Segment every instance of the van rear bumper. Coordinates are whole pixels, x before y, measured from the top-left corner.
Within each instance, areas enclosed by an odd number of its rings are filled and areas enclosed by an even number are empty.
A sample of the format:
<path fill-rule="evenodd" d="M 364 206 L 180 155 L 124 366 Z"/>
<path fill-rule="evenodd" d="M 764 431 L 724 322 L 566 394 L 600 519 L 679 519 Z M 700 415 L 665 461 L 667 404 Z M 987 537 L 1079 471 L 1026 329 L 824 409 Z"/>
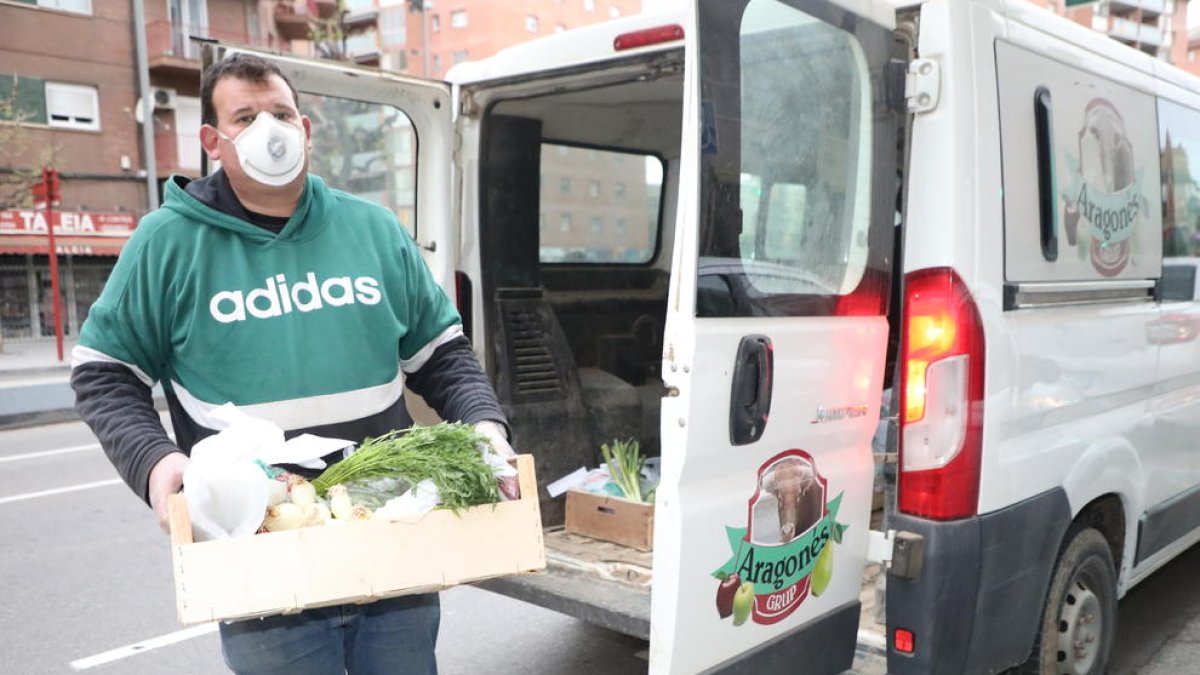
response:
<path fill-rule="evenodd" d="M 1001 510 L 968 519 L 943 522 L 896 514 L 888 528 L 913 533 L 924 538 L 923 564 L 913 580 L 889 574 L 887 580 L 888 671 L 893 674 L 994 672 L 1023 663 L 1031 652 L 1052 570 L 1063 538 L 1072 518 L 1065 491 L 1057 488 Z M 907 629 L 914 634 L 914 649 L 912 655 L 895 651 L 895 629 Z"/>

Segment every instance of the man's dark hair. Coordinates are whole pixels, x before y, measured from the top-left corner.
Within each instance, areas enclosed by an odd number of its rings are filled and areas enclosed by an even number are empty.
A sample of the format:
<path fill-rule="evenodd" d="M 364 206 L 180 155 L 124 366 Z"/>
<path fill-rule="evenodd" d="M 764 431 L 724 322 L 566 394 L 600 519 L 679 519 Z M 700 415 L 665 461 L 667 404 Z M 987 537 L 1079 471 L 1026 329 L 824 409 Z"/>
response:
<path fill-rule="evenodd" d="M 299 105 L 297 91 L 285 75 L 274 63 L 253 55 L 238 53 L 214 63 L 207 68 L 202 77 L 200 95 L 202 110 L 202 123 L 216 126 L 218 121 L 212 98 L 216 84 L 222 79 L 234 78 L 264 85 L 272 75 L 279 76 L 287 85 L 297 106 Z"/>

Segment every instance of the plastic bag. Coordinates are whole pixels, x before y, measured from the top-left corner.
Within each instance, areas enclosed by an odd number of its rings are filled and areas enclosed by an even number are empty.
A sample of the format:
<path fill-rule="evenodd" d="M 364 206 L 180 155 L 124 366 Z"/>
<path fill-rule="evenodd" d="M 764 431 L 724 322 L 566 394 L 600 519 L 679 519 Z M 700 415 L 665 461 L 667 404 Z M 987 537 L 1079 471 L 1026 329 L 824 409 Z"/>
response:
<path fill-rule="evenodd" d="M 283 430 L 271 422 L 249 416 L 231 404 L 226 404 L 212 411 L 212 416 L 223 427 L 219 432 L 198 442 L 192 449 L 190 462 L 184 474 L 184 491 L 196 541 L 252 535 L 257 531 L 264 520 L 266 509 L 272 498 L 274 480 L 261 464 L 295 464 L 312 468 L 324 468 L 321 457 L 350 445 L 349 441 L 304 435 L 285 442 Z"/>
<path fill-rule="evenodd" d="M 389 501 L 402 495 L 409 491 L 412 486 L 410 482 L 401 477 L 394 476 L 390 477 L 380 477 L 351 481 L 344 484 L 353 504 L 361 504 L 373 510 L 379 509 Z"/>
<path fill-rule="evenodd" d="M 389 500 L 381 507 L 375 511 L 374 517 L 378 519 L 409 521 L 415 520 L 432 510 L 441 502 L 439 491 L 432 480 L 426 479 L 421 481 L 399 496 Z"/>

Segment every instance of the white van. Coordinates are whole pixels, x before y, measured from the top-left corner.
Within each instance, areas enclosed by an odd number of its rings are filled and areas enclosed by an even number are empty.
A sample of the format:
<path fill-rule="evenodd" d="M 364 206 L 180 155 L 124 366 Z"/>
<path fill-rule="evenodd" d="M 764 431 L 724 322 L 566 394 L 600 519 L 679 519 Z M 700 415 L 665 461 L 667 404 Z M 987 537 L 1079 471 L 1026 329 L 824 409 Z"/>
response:
<path fill-rule="evenodd" d="M 634 17 L 541 39 L 451 70 L 449 84 L 276 56 L 317 122 L 316 170 L 331 182 L 391 205 L 425 251 L 432 270 L 459 303 L 468 330 L 511 418 L 519 450 L 535 454 L 543 483 L 598 462 L 598 443 L 632 436 L 661 461 L 652 555 L 582 544 L 562 533 L 563 500 L 542 499 L 550 572 L 491 583 L 490 588 L 650 640 L 650 672 L 838 672 L 851 666 L 859 623 L 861 575 L 871 542 L 884 542 L 888 668 L 893 673 L 975 673 L 1025 666 L 1035 672 L 1103 673 L 1113 641 L 1118 597 L 1200 538 L 1200 342 L 1179 321 L 1200 318 L 1196 304 L 1160 300 L 1164 230 L 1195 236 L 1196 215 L 1163 206 L 1170 189 L 1194 189 L 1187 172 L 1164 172 L 1163 155 L 1200 151 L 1200 80 L 1019 0 L 694 0 L 681 14 Z M 874 471 L 872 448 L 881 412 L 899 475 L 882 534 L 869 533 Z"/>

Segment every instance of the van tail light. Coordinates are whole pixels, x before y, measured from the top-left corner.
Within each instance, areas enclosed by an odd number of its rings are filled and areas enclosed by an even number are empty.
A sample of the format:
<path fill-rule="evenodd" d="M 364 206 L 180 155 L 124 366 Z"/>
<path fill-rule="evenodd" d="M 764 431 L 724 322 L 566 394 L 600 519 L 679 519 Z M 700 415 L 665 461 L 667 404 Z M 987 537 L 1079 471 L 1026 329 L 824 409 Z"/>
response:
<path fill-rule="evenodd" d="M 888 296 L 889 282 L 887 275 L 877 270 L 868 269 L 864 274 L 857 288 L 849 294 L 838 296 L 835 311 L 835 316 L 883 316 L 887 314 L 887 309 L 885 300 Z"/>
<path fill-rule="evenodd" d="M 984 335 L 977 307 L 961 279 L 949 267 L 917 271 L 906 276 L 901 352 L 900 469 L 898 480 L 898 509 L 906 514 L 940 520 L 970 517 L 977 512 L 980 475 L 984 372 Z"/>
<path fill-rule="evenodd" d="M 472 306 L 473 288 L 470 278 L 464 272 L 456 272 L 454 277 L 455 283 L 455 291 L 454 300 L 463 323 L 463 330 L 466 337 L 472 340 Z"/>
<path fill-rule="evenodd" d="M 681 40 L 684 38 L 684 28 L 676 23 L 662 26 L 620 34 L 614 40 L 613 46 L 615 51 L 621 51 Z"/>

